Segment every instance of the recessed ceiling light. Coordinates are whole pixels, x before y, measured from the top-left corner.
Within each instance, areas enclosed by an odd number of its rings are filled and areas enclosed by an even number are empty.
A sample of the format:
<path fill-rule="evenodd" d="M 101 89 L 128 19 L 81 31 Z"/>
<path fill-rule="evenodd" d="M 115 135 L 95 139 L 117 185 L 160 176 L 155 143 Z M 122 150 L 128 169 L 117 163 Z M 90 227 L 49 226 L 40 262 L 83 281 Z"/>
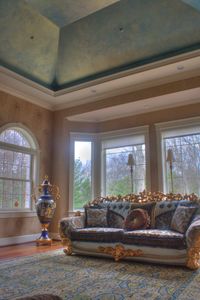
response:
<path fill-rule="evenodd" d="M 182 65 L 178 65 L 177 68 L 177 70 L 183 70 L 184 68 L 184 66 Z"/>

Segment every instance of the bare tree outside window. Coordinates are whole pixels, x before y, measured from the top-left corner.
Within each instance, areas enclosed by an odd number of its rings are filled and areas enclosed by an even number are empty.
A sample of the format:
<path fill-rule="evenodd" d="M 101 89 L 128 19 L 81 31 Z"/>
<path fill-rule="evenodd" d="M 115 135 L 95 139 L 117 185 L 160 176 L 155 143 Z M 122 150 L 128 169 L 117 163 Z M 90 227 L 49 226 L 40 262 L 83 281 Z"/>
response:
<path fill-rule="evenodd" d="M 146 167 L 145 148 L 145 144 L 132 145 L 134 146 L 122 147 L 114 148 L 105 150 L 106 168 L 105 172 L 106 180 L 106 195 L 117 195 L 121 194 L 122 195 L 131 193 L 132 189 L 131 184 L 130 168 L 127 164 L 128 160 L 128 155 L 132 152 L 135 163 L 133 167 L 133 192 L 138 193 L 145 189 L 146 182 Z"/>
<path fill-rule="evenodd" d="M 174 190 L 175 193 L 195 193 L 200 195 L 200 134 L 192 134 L 188 135 L 176 136 L 164 138 L 164 147 L 165 157 L 166 157 L 168 149 L 172 149 L 174 157 L 173 167 L 172 171 Z M 169 193 L 171 189 L 170 172 L 167 164 L 166 166 L 166 179 L 167 189 Z"/>

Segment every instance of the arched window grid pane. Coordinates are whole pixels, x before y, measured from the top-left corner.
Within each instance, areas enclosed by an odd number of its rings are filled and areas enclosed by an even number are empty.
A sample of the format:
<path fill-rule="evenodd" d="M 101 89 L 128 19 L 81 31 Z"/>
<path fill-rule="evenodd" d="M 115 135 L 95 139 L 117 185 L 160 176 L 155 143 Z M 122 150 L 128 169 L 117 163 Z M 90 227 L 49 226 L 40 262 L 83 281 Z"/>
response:
<path fill-rule="evenodd" d="M 10 210 L 17 211 L 32 210 L 32 205 L 31 198 L 33 182 L 33 177 L 35 173 L 33 169 L 35 165 L 34 161 L 36 161 L 37 154 L 36 145 L 33 144 L 32 137 L 28 135 L 30 134 L 23 129 L 8 128 L 0 134 L 0 208 L 1 212 Z"/>
<path fill-rule="evenodd" d="M 0 141 L 4 142 L 5 143 L 15 145 L 22 146 L 27 148 L 31 148 L 29 141 L 27 139 L 21 131 L 22 130 L 12 129 L 5 129 L 0 135 Z"/>

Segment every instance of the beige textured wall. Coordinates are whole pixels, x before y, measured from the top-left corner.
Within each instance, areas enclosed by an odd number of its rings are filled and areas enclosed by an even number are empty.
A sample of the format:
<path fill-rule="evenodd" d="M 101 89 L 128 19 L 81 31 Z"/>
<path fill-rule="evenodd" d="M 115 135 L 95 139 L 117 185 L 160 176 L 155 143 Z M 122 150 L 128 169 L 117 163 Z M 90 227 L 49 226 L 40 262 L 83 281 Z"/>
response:
<path fill-rule="evenodd" d="M 163 122 L 193 117 L 200 115 L 200 104 L 195 104 L 169 109 L 146 113 L 100 123 L 88 123 L 70 122 L 66 120 L 66 116 L 94 110 L 98 108 L 108 107 L 113 105 L 123 103 L 124 99 L 136 101 L 136 93 L 132 93 L 124 96 L 119 96 L 96 102 L 60 111 L 54 112 L 54 133 L 53 166 L 53 180 L 59 182 L 61 191 L 61 200 L 53 222 L 52 231 L 56 232 L 59 220 L 63 217 L 67 215 L 69 199 L 69 139 L 69 131 L 80 132 L 103 132 L 140 126 L 149 125 L 150 147 L 150 158 L 151 190 L 154 191 L 158 190 L 158 174 L 157 157 L 156 138 L 155 123 Z M 147 97 L 147 93 L 151 98 L 152 94 L 158 95 L 163 93 L 163 91 L 167 92 L 165 84 L 162 91 L 162 89 L 155 90 L 148 94 L 147 91 L 143 91 L 137 92 L 140 99 Z M 178 82 L 178 86 L 174 84 L 168 88 L 168 92 L 171 92 L 171 89 L 176 90 L 177 86 L 179 91 L 180 85 L 184 90 L 188 82 L 185 81 L 185 86 L 183 82 Z M 188 83 L 192 86 L 197 84 L 196 79 Z"/>
<path fill-rule="evenodd" d="M 35 136 L 38 142 L 40 149 L 40 183 L 46 173 L 51 177 L 52 157 L 52 129 L 53 113 L 50 111 L 8 94 L 4 92 L 0 92 L 0 127 L 8 123 L 15 123 L 19 122 L 29 128 L 30 130 Z M 16 236 L 36 233 L 40 231 L 40 226 L 37 217 L 29 217 L 27 218 L 9 218 L 11 219 L 0 218 L 0 238 L 3 237 Z"/>
<path fill-rule="evenodd" d="M 192 117 L 200 115 L 200 104 L 194 104 L 171 109 L 157 111 L 100 123 L 87 123 L 71 122 L 67 121 L 66 117 L 71 115 L 94 110 L 122 103 L 139 100 L 149 96 L 162 94 L 167 89 L 165 84 L 162 89 L 143 91 L 126 95 L 114 97 L 93 103 L 59 111 L 55 111 L 54 113 L 2 92 L 0 94 L 0 126 L 10 122 L 20 122 L 29 128 L 35 135 L 40 146 L 41 154 L 40 181 L 46 173 L 50 175 L 51 182 L 59 186 L 61 194 L 61 199 L 57 203 L 57 207 L 50 230 L 53 233 L 57 233 L 59 220 L 63 217 L 67 215 L 68 210 L 69 196 L 69 136 L 70 131 L 79 132 L 100 132 L 145 125 L 149 125 L 150 143 L 150 158 L 151 180 L 151 190 L 158 190 L 157 158 L 155 124 L 156 123 Z M 38 232 L 40 228 L 37 218 L 17 218 L 8 220 L 6 219 L 0 219 L 0 237 L 29 234 Z M 194 81 L 182 83 L 178 82 L 177 86 L 170 87 L 168 91 L 174 90 L 187 87 L 187 83 L 193 87 L 197 84 L 196 79 Z"/>

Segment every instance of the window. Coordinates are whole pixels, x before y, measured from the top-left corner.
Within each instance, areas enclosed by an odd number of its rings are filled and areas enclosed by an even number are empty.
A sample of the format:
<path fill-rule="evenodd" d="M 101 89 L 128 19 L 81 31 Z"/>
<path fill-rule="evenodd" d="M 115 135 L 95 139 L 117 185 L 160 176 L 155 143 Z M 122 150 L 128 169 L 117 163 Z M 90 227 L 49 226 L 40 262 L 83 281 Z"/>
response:
<path fill-rule="evenodd" d="M 142 127 L 144 128 L 128 130 L 113 133 L 110 137 L 105 135 L 102 138 L 102 191 L 103 195 L 123 195 L 133 193 L 138 193 L 142 191 L 147 188 L 147 161 L 146 152 L 147 132 L 147 128 Z M 130 153 L 133 159 L 132 163 L 132 167 L 128 164 L 128 160 Z"/>
<path fill-rule="evenodd" d="M 92 188 L 93 182 L 93 142 L 90 136 L 83 135 L 79 134 L 71 134 L 71 140 L 70 138 L 71 146 L 71 155 L 70 180 L 70 199 L 72 199 L 70 206 L 70 211 L 78 210 L 82 209 L 87 202 L 93 198 L 93 186 Z"/>
<path fill-rule="evenodd" d="M 160 138 L 161 150 L 162 173 L 163 183 L 163 188 L 165 192 L 184 193 L 195 193 L 200 195 L 200 118 L 195 118 L 179 121 L 166 123 L 158 125 Z M 171 162 L 171 169 L 170 166 L 170 161 L 167 159 L 169 151 L 172 153 Z"/>
<path fill-rule="evenodd" d="M 70 169 L 69 192 L 69 211 L 79 210 L 83 208 L 84 204 L 98 196 L 114 194 L 128 194 L 132 192 L 132 182 L 133 182 L 133 192 L 137 193 L 150 186 L 149 175 L 149 168 L 147 151 L 148 147 L 148 127 L 144 126 L 144 127 L 118 131 L 101 134 L 92 134 L 70 133 Z M 133 155 L 135 163 L 133 167 L 133 181 L 131 182 L 130 168 L 127 164 L 129 154 Z"/>
<path fill-rule="evenodd" d="M 3 211 L 13 210 L 14 211 L 32 210 L 32 204 L 31 200 L 32 188 L 36 175 L 37 153 L 36 144 L 29 132 L 25 128 L 17 126 L 13 125 L 4 127 L 0 131 L 0 210 Z"/>
<path fill-rule="evenodd" d="M 91 191 L 92 193 L 91 179 L 92 181 L 91 162 L 91 150 L 92 146 L 90 141 L 75 141 L 74 146 L 74 164 L 73 197 L 73 207 L 76 211 L 76 209 L 81 209 L 83 206 L 92 196 Z"/>

